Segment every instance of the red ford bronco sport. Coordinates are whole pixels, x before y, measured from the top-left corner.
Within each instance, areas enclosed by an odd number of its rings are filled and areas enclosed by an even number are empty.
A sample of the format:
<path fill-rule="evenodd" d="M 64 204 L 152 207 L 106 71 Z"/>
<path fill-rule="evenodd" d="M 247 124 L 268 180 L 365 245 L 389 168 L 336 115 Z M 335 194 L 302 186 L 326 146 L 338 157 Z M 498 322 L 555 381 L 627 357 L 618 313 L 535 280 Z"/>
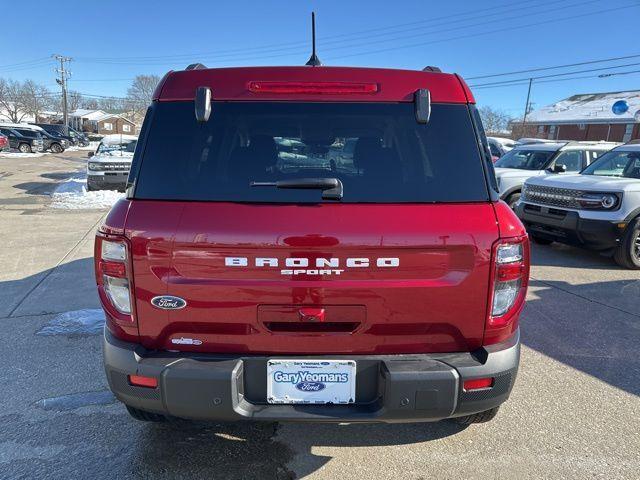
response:
<path fill-rule="evenodd" d="M 470 90 L 461 78 L 431 67 L 421 71 L 317 66 L 207 69 L 198 64 L 163 77 L 146 116 L 128 180 L 127 197 L 116 204 L 95 238 L 95 268 L 99 295 L 106 314 L 104 357 L 109 386 L 136 419 L 270 420 L 399 422 L 432 421 L 455 417 L 464 423 L 488 421 L 510 394 L 518 366 L 520 348 L 518 322 L 528 285 L 529 247 L 525 229 L 508 206 L 500 201 L 488 145 Z"/>

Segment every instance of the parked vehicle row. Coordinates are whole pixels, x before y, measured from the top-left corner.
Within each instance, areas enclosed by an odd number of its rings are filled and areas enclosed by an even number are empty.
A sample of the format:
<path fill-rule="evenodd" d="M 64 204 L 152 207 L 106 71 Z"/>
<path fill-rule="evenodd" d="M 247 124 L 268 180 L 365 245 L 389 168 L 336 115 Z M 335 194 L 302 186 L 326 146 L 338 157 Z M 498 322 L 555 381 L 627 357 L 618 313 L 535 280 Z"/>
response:
<path fill-rule="evenodd" d="M 500 137 L 487 137 L 488 142 L 492 158 L 494 162 L 517 146 L 520 143 L 511 139 Z"/>
<path fill-rule="evenodd" d="M 625 268 L 640 269 L 640 144 L 630 143 L 613 149 L 603 154 L 578 174 L 533 176 L 525 181 L 520 199 L 515 206 L 516 212 L 525 225 L 533 241 L 543 244 L 549 244 L 555 241 L 584 247 L 612 255 L 616 262 Z"/>
<path fill-rule="evenodd" d="M 50 134 L 58 136 L 65 139 L 69 144 L 69 145 L 85 147 L 89 145 L 89 140 L 87 135 L 72 128 L 61 124 L 55 124 L 35 123 L 31 125 L 39 127 Z"/>
<path fill-rule="evenodd" d="M 608 142 L 546 142 L 531 144 L 522 144 L 513 149 L 495 162 L 495 172 L 501 198 L 514 208 L 520 197 L 523 184 L 528 179 L 535 176 L 543 176 L 552 173 L 577 173 L 590 164 L 601 155 L 619 144 Z"/>
<path fill-rule="evenodd" d="M 4 148 L 16 150 L 22 153 L 32 153 L 46 151 L 50 151 L 54 153 L 61 153 L 71 146 L 89 146 L 89 139 L 83 134 L 63 125 L 43 124 L 13 123 L 0 123 L 0 133 L 7 138 L 8 145 Z M 0 143 L 0 150 L 4 149 Z"/>
<path fill-rule="evenodd" d="M 44 143 L 43 136 L 38 131 L 20 126 L 22 124 L 0 124 L 0 133 L 8 138 L 10 149 L 17 150 L 22 153 L 32 153 L 44 151 Z"/>

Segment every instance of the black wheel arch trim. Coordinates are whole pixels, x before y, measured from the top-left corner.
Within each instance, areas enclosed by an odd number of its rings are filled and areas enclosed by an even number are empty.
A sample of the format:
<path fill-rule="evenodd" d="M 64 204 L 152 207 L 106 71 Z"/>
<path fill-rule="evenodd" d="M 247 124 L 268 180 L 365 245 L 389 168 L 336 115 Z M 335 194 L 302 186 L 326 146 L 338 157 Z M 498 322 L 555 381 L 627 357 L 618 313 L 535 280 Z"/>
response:
<path fill-rule="evenodd" d="M 521 193 L 522 189 L 522 185 L 518 185 L 520 186 L 516 186 L 512 187 L 499 196 L 502 200 L 506 200 L 508 197 L 514 193 Z"/>
<path fill-rule="evenodd" d="M 635 209 L 629 214 L 625 217 L 624 222 L 625 222 L 629 223 L 633 221 L 637 218 L 640 218 L 640 207 L 639 207 Z"/>

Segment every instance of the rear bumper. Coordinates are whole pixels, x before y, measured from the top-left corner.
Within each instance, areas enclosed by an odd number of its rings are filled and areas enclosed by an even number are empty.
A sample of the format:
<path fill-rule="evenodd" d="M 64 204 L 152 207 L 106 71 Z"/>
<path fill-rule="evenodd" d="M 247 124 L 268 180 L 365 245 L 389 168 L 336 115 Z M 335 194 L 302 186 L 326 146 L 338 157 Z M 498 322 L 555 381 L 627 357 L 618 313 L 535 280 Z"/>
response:
<path fill-rule="evenodd" d="M 617 222 L 581 218 L 577 212 L 545 207 L 541 207 L 520 202 L 517 206 L 515 211 L 529 232 L 554 241 L 584 247 L 595 250 L 602 251 L 614 249 L 618 245 L 622 231 L 617 228 Z"/>
<path fill-rule="evenodd" d="M 166 352 L 149 352 L 139 345 L 118 340 L 105 330 L 103 346 L 106 375 L 111 389 L 120 401 L 136 408 L 182 418 L 221 421 L 244 420 L 278 421 L 351 422 L 403 422 L 434 421 L 479 412 L 498 406 L 509 397 L 517 372 L 520 353 L 519 331 L 508 341 L 468 353 L 362 356 L 287 356 L 294 358 L 354 359 L 357 367 L 355 404 L 346 405 L 271 405 L 266 402 L 266 362 L 274 356 L 241 356 L 206 354 L 181 354 Z M 494 377 L 493 388 L 467 392 L 462 389 L 463 379 Z M 129 385 L 127 376 L 132 374 L 159 378 L 158 387 L 154 389 Z"/>

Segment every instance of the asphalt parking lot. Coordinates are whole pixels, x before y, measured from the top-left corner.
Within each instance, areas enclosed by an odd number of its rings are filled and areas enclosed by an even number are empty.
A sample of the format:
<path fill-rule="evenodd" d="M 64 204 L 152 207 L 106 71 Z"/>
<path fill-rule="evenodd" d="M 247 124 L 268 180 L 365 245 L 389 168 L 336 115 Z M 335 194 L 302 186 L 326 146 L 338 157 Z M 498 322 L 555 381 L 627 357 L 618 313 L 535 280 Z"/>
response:
<path fill-rule="evenodd" d="M 94 289 L 92 258 L 93 233 L 108 210 L 104 208 L 54 208 L 52 194 L 84 167 L 86 152 L 71 152 L 32 158 L 0 158 L 0 365 L 0 478 L 182 478 L 267 478 L 406 478 L 410 479 L 507 478 L 640 478 L 640 360 L 640 272 L 621 270 L 610 260 L 589 252 L 558 245 L 533 248 L 532 283 L 521 325 L 524 346 L 519 376 L 511 397 L 493 422 L 462 428 L 451 423 L 394 425 L 224 424 L 173 423 L 158 425 L 135 422 L 108 392 L 101 361 L 98 302 Z M 73 328 L 60 314 L 81 310 L 85 325 Z"/>

